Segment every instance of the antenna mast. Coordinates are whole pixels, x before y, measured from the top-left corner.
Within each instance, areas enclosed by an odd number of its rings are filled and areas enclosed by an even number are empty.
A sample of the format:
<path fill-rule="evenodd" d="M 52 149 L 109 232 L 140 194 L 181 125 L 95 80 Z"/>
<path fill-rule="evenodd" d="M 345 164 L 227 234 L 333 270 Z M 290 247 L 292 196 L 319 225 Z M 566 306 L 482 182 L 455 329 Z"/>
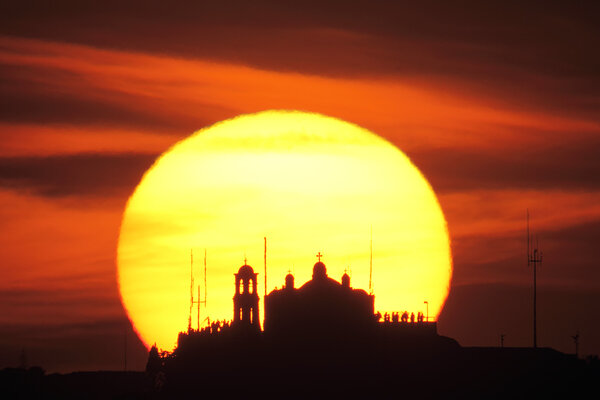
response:
<path fill-rule="evenodd" d="M 206 309 L 207 303 L 207 251 L 205 247 L 204 264 L 204 283 L 205 287 L 204 300 L 204 305 Z"/>
<path fill-rule="evenodd" d="M 263 301 L 265 301 L 267 293 L 267 239 L 268 238 L 264 237 L 264 297 Z M 263 311 L 264 309 L 264 304 L 263 306 Z"/>
<path fill-rule="evenodd" d="M 204 296 L 204 301 L 200 300 L 201 298 L 201 294 L 200 285 L 198 285 L 198 296 L 197 301 L 193 302 L 198 305 L 197 306 L 197 327 L 198 333 L 200 330 L 200 304 L 204 304 L 206 310 L 207 290 L 207 278 L 206 274 L 207 268 L 207 253 L 205 248 L 204 261 L 204 283 L 205 287 Z"/>
<path fill-rule="evenodd" d="M 373 253 L 373 249 L 372 230 L 372 226 L 371 224 L 370 235 L 370 262 L 369 281 L 369 291 L 371 295 L 372 293 L 372 269 Z"/>
<path fill-rule="evenodd" d="M 200 299 L 200 285 L 198 285 L 197 288 L 198 288 L 198 292 L 197 311 L 197 330 L 199 333 L 200 329 L 200 303 L 201 303 L 199 299 Z"/>
<path fill-rule="evenodd" d="M 192 332 L 192 317 L 193 307 L 195 303 L 197 306 L 197 330 L 200 331 L 200 305 L 204 304 L 206 309 L 207 288 L 206 287 L 207 282 L 206 271 L 207 270 L 206 263 L 206 250 L 205 248 L 204 263 L 204 282 L 205 288 L 204 297 L 204 301 L 201 301 L 201 289 L 199 284 L 197 287 L 198 292 L 197 296 L 197 300 L 194 300 L 194 293 L 193 289 L 194 285 L 193 268 L 193 248 L 190 251 L 190 262 L 191 260 L 190 269 L 190 306 L 188 322 L 188 333 Z"/>
<path fill-rule="evenodd" d="M 190 251 L 190 314 L 188 320 L 188 332 L 192 332 L 192 311 L 194 308 L 194 252 L 191 248 Z"/>
<path fill-rule="evenodd" d="M 127 325 L 125 326 L 124 335 L 124 371 L 127 371 Z"/>
<path fill-rule="evenodd" d="M 574 340 L 575 346 L 575 353 L 577 359 L 579 355 L 579 331 L 575 332 L 577 333 L 571 338 Z"/>
<path fill-rule="evenodd" d="M 533 245 L 530 234 L 529 223 L 529 212 L 527 208 L 527 258 L 528 266 L 533 266 L 533 347 L 537 349 L 537 268 L 539 263 L 541 266 L 543 255 L 541 251 L 539 251 L 539 245 L 536 236 L 536 241 L 535 245 Z"/>

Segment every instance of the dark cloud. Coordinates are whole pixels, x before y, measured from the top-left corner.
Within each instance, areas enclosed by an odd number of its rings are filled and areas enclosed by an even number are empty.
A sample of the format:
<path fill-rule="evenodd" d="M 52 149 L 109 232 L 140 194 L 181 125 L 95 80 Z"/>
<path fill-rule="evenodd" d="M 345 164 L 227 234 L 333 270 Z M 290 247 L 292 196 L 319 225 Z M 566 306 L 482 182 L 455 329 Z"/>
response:
<path fill-rule="evenodd" d="M 87 79 L 79 74 L 52 67 L 38 67 L 15 65 L 0 65 L 0 74 L 4 79 L 0 80 L 0 121 L 11 123 L 60 124 L 105 126 L 123 128 L 149 129 L 169 133 L 191 132 L 216 121 L 210 121 L 200 115 L 196 116 L 168 116 L 156 111 L 161 109 L 160 102 L 122 92 L 103 90 L 93 87 Z M 146 109 L 139 106 L 140 100 L 144 100 Z M 207 111 L 215 107 L 206 105 Z"/>
<path fill-rule="evenodd" d="M 600 219 L 552 230 L 548 228 L 542 230 L 536 229 L 535 234 L 539 242 L 544 258 L 538 277 L 540 285 L 550 285 L 575 290 L 574 288 L 590 288 L 600 291 L 600 269 L 596 260 L 600 260 L 600 249 L 596 241 L 600 234 Z M 526 241 L 525 220 L 523 230 L 509 233 L 482 235 L 455 238 L 452 243 L 453 247 L 454 270 L 453 284 L 462 285 L 498 282 L 525 285 L 531 281 L 531 269 L 527 267 L 526 256 Z"/>
<path fill-rule="evenodd" d="M 600 220 L 591 220 L 585 223 L 571 226 L 557 230 L 542 231 L 538 233 L 546 259 L 544 271 L 548 278 L 557 280 L 568 278 L 575 278 L 581 281 L 584 286 L 586 281 L 589 285 L 600 283 L 600 249 L 598 245 L 598 239 L 600 235 Z"/>
<path fill-rule="evenodd" d="M 532 147 L 515 143 L 514 147 L 503 149 L 432 149 L 410 152 L 409 157 L 427 177 L 436 192 L 456 192 L 464 190 L 507 189 L 522 189 L 595 190 L 600 188 L 600 164 L 597 159 L 600 152 L 600 140 L 591 140 L 586 142 L 573 142 L 544 147 L 536 146 Z M 564 136 L 570 135 L 565 131 Z"/>
<path fill-rule="evenodd" d="M 122 370 L 124 366 L 125 350 L 125 341 L 127 341 L 127 367 L 131 370 L 144 370 L 147 359 L 147 352 L 142 342 L 138 339 L 126 317 L 122 316 L 106 319 L 90 319 L 84 322 L 54 324 L 38 324 L 0 325 L 0 368 L 20 366 L 21 355 L 24 350 L 28 365 L 40 366 L 48 372 L 71 372 L 75 370 Z"/>
<path fill-rule="evenodd" d="M 105 290 L 101 292 L 97 289 L 97 293 L 91 294 L 90 290 L 81 289 L 81 281 L 79 281 L 77 290 L 70 289 L 68 290 L 52 289 L 10 288 L 0 290 L 0 301 L 4 306 L 12 310 L 20 308 L 42 310 L 40 313 L 50 310 L 54 310 L 62 307 L 75 308 L 80 307 L 83 298 L 86 306 L 86 307 L 107 308 L 120 308 L 117 290 Z"/>
<path fill-rule="evenodd" d="M 109 333 L 119 330 L 124 331 L 126 326 L 131 324 L 125 316 L 115 316 L 114 318 L 94 319 L 76 322 L 48 323 L 43 324 L 44 328 L 43 336 L 50 338 L 75 335 L 73 334 L 89 335 Z M 30 332 L 25 336 L 39 335 L 40 331 L 36 332 L 36 328 L 38 324 L 32 322 L 18 325 L 6 325 L 2 327 L 3 331 L 7 334 L 14 335 L 24 332 Z"/>
<path fill-rule="evenodd" d="M 26 353 L 28 365 L 38 365 L 50 372 L 70 372 L 74 370 L 123 369 L 125 337 L 127 336 L 128 368 L 140 370 L 144 368 L 147 357 L 145 347 L 134 332 L 119 300 L 116 284 L 107 289 L 85 283 L 87 278 L 76 277 L 79 281 L 74 287 L 66 289 L 50 281 L 50 287 L 15 287 L 0 290 L 0 303 L 4 306 L 0 324 L 0 368 L 19 365 L 22 351 Z"/>
<path fill-rule="evenodd" d="M 50 281 L 50 287 L 40 288 L 30 287 L 0 289 L 0 303 L 4 306 L 0 326 L 0 368 L 19 365 L 21 351 L 25 351 L 29 365 L 38 365 L 50 372 L 68 372 L 81 369 L 122 369 L 124 353 L 125 335 L 127 335 L 128 357 L 129 368 L 143 369 L 146 361 L 146 350 L 132 329 L 119 300 L 116 286 L 112 285 L 108 290 L 86 282 L 86 277 L 76 277 L 77 283 L 74 288 L 66 289 Z"/>
<path fill-rule="evenodd" d="M 462 346 L 498 346 L 500 342 L 500 334 L 506 334 L 505 345 L 511 347 L 532 346 L 532 290 L 530 286 L 522 285 L 487 284 L 453 286 L 438 323 L 440 334 L 456 338 Z M 600 301 L 600 290 L 566 289 L 541 286 L 538 291 L 538 344 L 543 347 L 551 347 L 563 352 L 574 353 L 574 345 L 571 337 L 579 330 L 581 337 L 580 353 L 584 355 L 589 354 L 598 354 L 600 350 L 600 329 L 596 321 L 600 318 L 599 310 L 594 305 Z"/>
<path fill-rule="evenodd" d="M 303 2 L 296 4 L 271 1 L 248 2 L 184 2 L 175 7 L 158 1 L 134 2 L 103 2 L 100 6 L 69 1 L 47 3 L 42 1 L 3 5 L 0 21 L 0 33 L 12 35 L 80 43 L 96 46 L 229 61 L 277 70 L 286 70 L 338 76 L 395 74 L 407 77 L 425 77 L 431 80 L 449 78 L 457 80 L 462 91 L 481 90 L 512 105 L 523 104 L 557 112 L 576 111 L 593 117 L 600 104 L 597 94 L 600 90 L 600 53 L 595 51 L 600 35 L 595 18 L 600 8 L 595 2 L 551 4 L 543 1 L 490 3 L 474 1 L 408 4 L 403 2 Z"/>
<path fill-rule="evenodd" d="M 138 154 L 79 154 L 42 157 L 12 157 L 0 158 L 0 185 L 11 188 L 28 191 L 44 196 L 55 197 L 78 195 L 91 196 L 128 195 L 139 182 L 143 174 L 153 163 L 158 155 Z"/>

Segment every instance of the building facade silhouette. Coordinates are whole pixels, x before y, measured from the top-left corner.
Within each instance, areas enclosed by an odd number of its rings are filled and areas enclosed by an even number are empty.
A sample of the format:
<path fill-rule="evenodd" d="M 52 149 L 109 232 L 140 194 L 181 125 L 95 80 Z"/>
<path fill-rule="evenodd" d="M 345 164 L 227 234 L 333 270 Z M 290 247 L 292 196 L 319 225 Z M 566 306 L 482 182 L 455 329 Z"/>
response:
<path fill-rule="evenodd" d="M 321 335 L 325 331 L 333 335 L 343 332 L 357 332 L 376 325 L 378 318 L 374 312 L 374 296 L 367 294 L 363 289 L 355 289 L 350 286 L 350 277 L 345 272 L 340 283 L 327 276 L 327 272 L 325 264 L 319 260 L 313 267 L 312 279 L 307 282 L 299 288 L 294 288 L 294 276 L 290 273 L 285 278 L 285 286 L 281 289 L 275 289 L 266 296 L 264 328 L 265 332 L 274 335 L 296 335 L 300 333 L 304 336 L 314 334 Z"/>

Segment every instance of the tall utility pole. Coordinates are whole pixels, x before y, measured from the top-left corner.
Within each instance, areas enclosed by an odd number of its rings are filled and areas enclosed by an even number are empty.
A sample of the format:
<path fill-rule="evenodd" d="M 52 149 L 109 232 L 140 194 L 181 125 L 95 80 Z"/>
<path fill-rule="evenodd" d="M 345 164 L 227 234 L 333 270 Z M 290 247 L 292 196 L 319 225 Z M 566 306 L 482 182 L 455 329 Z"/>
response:
<path fill-rule="evenodd" d="M 20 368 L 25 369 L 27 369 L 28 368 L 27 357 L 25 348 L 22 348 L 21 354 L 20 357 Z"/>
<path fill-rule="evenodd" d="M 197 330 L 199 333 L 200 329 L 201 320 L 200 317 L 200 307 L 203 303 L 206 311 L 207 293 L 207 278 L 206 274 L 207 270 L 207 251 L 205 248 L 204 257 L 204 288 L 205 286 L 204 295 L 204 301 L 201 300 L 201 292 L 200 285 L 198 285 L 198 294 L 197 301 L 193 301 L 197 306 Z"/>
<path fill-rule="evenodd" d="M 537 240 L 534 246 L 533 241 L 530 236 L 529 221 L 529 212 L 527 209 L 527 258 L 528 266 L 532 266 L 533 270 L 533 347 L 537 349 L 537 281 L 536 283 L 537 275 L 537 270 L 538 264 L 542 263 L 543 254 L 539 250 L 539 246 Z"/>
<path fill-rule="evenodd" d="M 193 251 L 194 250 L 190 249 L 190 305 L 188 323 L 188 333 L 192 331 L 192 314 L 194 302 L 194 292 L 193 288 L 194 284 L 193 271 Z"/>
<path fill-rule="evenodd" d="M 372 234 L 372 227 L 371 225 L 370 234 L 370 262 L 369 267 L 370 265 L 369 276 L 369 294 L 373 294 L 372 287 L 372 268 L 373 262 L 372 264 L 373 257 L 373 253 Z"/>
<path fill-rule="evenodd" d="M 267 286 L 267 239 L 265 235 L 264 240 L 264 286 L 263 307 L 263 326 L 264 328 L 265 312 L 266 308 Z"/>
<path fill-rule="evenodd" d="M 207 253 L 205 248 L 204 257 L 204 284 L 205 288 L 204 293 L 204 301 L 201 300 L 201 292 L 200 285 L 197 286 L 197 300 L 194 300 L 193 288 L 194 284 L 193 265 L 193 248 L 190 251 L 190 307 L 188 323 L 188 332 L 192 332 L 192 316 L 193 306 L 196 305 L 197 307 L 197 330 L 200 331 L 200 308 L 201 304 L 204 304 L 206 310 L 207 290 L 207 279 L 206 275 L 207 269 Z"/>
<path fill-rule="evenodd" d="M 127 371 L 127 328 L 128 328 L 126 324 L 124 332 L 124 371 Z"/>
<path fill-rule="evenodd" d="M 578 332 L 571 338 L 574 340 L 575 348 L 575 354 L 578 359 L 579 353 L 579 332 Z"/>
<path fill-rule="evenodd" d="M 200 285 L 197 286 L 198 291 L 197 298 L 198 300 L 194 303 L 197 303 L 197 330 L 199 333 L 200 329 L 200 303 L 202 303 L 200 300 L 201 296 Z"/>

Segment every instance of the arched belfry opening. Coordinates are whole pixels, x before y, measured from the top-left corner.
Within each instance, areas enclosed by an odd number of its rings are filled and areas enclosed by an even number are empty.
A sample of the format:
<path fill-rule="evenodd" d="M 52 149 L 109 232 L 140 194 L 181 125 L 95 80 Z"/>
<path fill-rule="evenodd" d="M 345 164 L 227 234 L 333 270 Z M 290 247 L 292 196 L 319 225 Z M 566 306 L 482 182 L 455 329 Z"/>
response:
<path fill-rule="evenodd" d="M 240 327 L 249 327 L 260 331 L 259 312 L 259 299 L 257 291 L 257 275 L 249 265 L 245 264 L 238 271 L 235 275 L 235 294 L 233 298 L 234 308 L 234 312 L 233 325 Z"/>

